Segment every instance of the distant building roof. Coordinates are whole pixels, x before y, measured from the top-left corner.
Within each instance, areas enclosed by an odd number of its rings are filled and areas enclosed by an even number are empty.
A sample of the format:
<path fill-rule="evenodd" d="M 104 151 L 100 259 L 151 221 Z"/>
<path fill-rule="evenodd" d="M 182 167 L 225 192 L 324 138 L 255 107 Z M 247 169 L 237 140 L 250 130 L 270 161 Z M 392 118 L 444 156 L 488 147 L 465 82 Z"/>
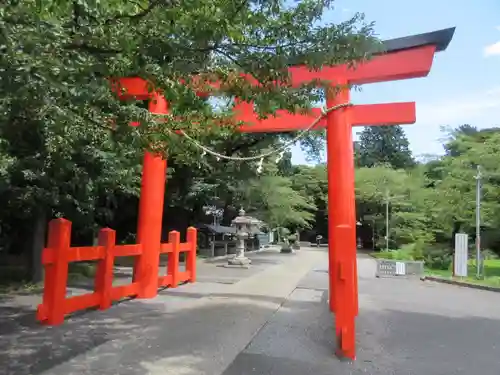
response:
<path fill-rule="evenodd" d="M 237 230 L 233 227 L 209 224 L 198 224 L 196 227 L 201 230 L 205 229 L 214 234 L 235 234 Z"/>

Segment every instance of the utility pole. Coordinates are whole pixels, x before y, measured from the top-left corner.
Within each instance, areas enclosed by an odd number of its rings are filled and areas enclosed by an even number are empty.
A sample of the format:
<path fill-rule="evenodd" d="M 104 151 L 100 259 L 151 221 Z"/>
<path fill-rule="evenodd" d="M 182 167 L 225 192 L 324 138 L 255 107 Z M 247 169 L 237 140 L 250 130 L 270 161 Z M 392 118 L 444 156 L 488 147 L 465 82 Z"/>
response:
<path fill-rule="evenodd" d="M 389 190 L 390 189 L 386 188 L 386 202 L 385 209 L 386 229 L 386 236 L 385 234 L 386 240 L 386 251 L 389 251 L 389 201 L 390 199 L 389 194 Z"/>
<path fill-rule="evenodd" d="M 375 251 L 375 245 L 376 239 L 375 241 L 376 236 L 375 225 L 375 220 L 376 219 L 372 218 L 372 250 Z"/>
<path fill-rule="evenodd" d="M 481 277 L 481 268 L 480 266 L 481 260 L 480 232 L 481 220 L 480 212 L 481 206 L 481 177 L 482 179 L 481 168 L 479 164 L 477 167 L 477 173 L 475 177 L 476 181 L 476 236 L 475 240 L 476 252 L 476 277 L 479 278 Z"/>
<path fill-rule="evenodd" d="M 385 195 L 385 213 L 386 233 L 385 237 L 386 239 L 386 251 L 390 250 L 389 249 L 389 244 L 390 240 L 389 235 L 390 231 L 389 224 L 390 220 L 389 219 L 389 207 L 391 199 L 398 199 L 403 198 L 405 197 L 401 195 L 399 196 L 390 196 L 390 192 L 389 188 L 386 188 Z"/>

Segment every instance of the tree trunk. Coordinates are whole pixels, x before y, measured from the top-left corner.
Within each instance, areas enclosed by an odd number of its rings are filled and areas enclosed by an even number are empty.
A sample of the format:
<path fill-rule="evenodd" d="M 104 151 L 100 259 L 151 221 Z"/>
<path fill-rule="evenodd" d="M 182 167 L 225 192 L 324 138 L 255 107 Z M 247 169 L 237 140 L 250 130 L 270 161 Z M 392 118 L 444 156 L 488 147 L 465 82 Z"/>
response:
<path fill-rule="evenodd" d="M 232 195 L 230 195 L 226 198 L 225 203 L 223 209 L 223 215 L 220 223 L 224 226 L 230 226 L 231 222 L 234 217 L 234 212 L 232 208 L 231 210 L 231 206 L 233 199 Z"/>
<path fill-rule="evenodd" d="M 455 234 L 460 233 L 462 224 L 461 223 L 461 222 L 454 221 L 453 223 L 452 234 L 451 232 L 450 247 L 453 251 L 454 250 L 455 244 Z"/>
<path fill-rule="evenodd" d="M 42 264 L 42 253 L 45 246 L 47 226 L 46 212 L 42 210 L 37 213 L 34 220 L 32 229 L 31 248 L 30 256 L 28 257 L 30 260 L 29 268 L 30 270 L 30 277 L 32 282 L 37 283 L 42 282 L 44 277 L 44 272 Z"/>

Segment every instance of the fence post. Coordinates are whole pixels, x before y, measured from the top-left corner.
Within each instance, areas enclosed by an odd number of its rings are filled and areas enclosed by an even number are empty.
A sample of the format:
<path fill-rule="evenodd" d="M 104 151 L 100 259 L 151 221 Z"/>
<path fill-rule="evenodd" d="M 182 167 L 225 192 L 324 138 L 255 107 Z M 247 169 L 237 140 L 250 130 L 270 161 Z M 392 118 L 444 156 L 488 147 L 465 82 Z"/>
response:
<path fill-rule="evenodd" d="M 186 270 L 190 273 L 190 277 L 189 282 L 194 283 L 196 280 L 196 275 L 197 243 L 197 230 L 193 227 L 189 227 L 187 230 L 187 241 L 190 245 L 190 250 L 187 255 L 186 264 Z M 227 247 L 226 249 L 226 256 L 227 254 Z"/>
<path fill-rule="evenodd" d="M 39 317 L 43 319 L 48 325 L 58 325 L 64 323 L 66 290 L 68 275 L 68 254 L 70 249 L 71 235 L 71 221 L 61 218 L 51 220 L 49 224 L 47 249 L 44 249 L 44 253 L 52 252 L 53 257 L 51 263 L 45 264 L 45 270 L 44 289 L 42 305 L 38 309 Z"/>
<path fill-rule="evenodd" d="M 177 231 L 171 231 L 169 234 L 168 241 L 172 246 L 172 252 L 168 254 L 167 274 L 172 276 L 172 283 L 171 287 L 174 288 L 178 286 L 179 278 L 178 276 L 179 272 L 179 260 L 180 238 L 180 233 Z"/>
<path fill-rule="evenodd" d="M 104 247 L 104 258 L 99 260 L 97 268 L 95 283 L 95 291 L 99 296 L 100 303 L 98 309 L 103 310 L 107 309 L 112 305 L 111 293 L 113 278 L 114 252 L 116 237 L 116 232 L 109 228 L 100 229 L 98 240 L 98 245 Z"/>

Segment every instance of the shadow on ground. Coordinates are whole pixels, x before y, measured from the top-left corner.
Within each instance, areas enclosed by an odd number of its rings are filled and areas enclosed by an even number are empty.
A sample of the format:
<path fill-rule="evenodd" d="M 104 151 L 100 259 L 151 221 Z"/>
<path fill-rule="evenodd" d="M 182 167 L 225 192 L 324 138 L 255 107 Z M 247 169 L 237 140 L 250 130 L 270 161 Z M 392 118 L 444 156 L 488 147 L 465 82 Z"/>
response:
<path fill-rule="evenodd" d="M 251 338 L 276 310 L 277 299 L 258 296 L 220 294 L 203 299 L 189 301 L 184 306 L 168 309 L 168 298 L 179 298 L 174 296 L 160 296 L 158 301 L 152 300 L 147 302 L 131 301 L 117 305 L 106 311 L 91 311 L 70 318 L 60 327 L 45 327 L 35 323 L 34 313 L 27 308 L 3 306 L 0 321 L 0 375 L 37 375 L 45 372 L 56 375 L 85 374 L 182 374 L 188 367 L 193 374 L 219 374 L 247 344 Z"/>
<path fill-rule="evenodd" d="M 238 339 L 241 350 L 282 301 L 274 298 L 232 295 L 190 295 L 163 291 L 157 299 L 130 301 L 117 305 L 106 311 L 88 311 L 75 315 L 58 327 L 41 326 L 35 319 L 34 307 L 40 302 L 40 295 L 14 296 L 0 295 L 0 375 L 40 374 L 46 371 L 52 374 L 81 374 L 98 372 L 104 374 L 134 374 L 155 373 L 149 368 L 156 362 L 179 357 L 190 357 L 191 362 L 201 361 L 204 352 L 220 348 L 226 348 L 216 354 L 221 358 L 235 358 Z M 280 254 L 271 251 L 251 255 L 256 265 L 249 274 L 254 274 L 271 265 L 280 264 Z M 67 290 L 77 286 L 76 295 L 93 288 L 93 280 L 73 281 Z M 115 270 L 115 282 L 132 277 L 130 269 L 121 267 Z M 181 365 L 181 361 L 175 365 L 162 366 L 174 368 Z M 249 276 L 245 273 L 232 282 Z M 215 265 L 207 265 L 209 274 Z M 199 267 L 201 275 L 206 267 Z M 242 333 L 242 339 L 235 338 Z M 222 276 L 229 277 L 226 271 Z"/>

